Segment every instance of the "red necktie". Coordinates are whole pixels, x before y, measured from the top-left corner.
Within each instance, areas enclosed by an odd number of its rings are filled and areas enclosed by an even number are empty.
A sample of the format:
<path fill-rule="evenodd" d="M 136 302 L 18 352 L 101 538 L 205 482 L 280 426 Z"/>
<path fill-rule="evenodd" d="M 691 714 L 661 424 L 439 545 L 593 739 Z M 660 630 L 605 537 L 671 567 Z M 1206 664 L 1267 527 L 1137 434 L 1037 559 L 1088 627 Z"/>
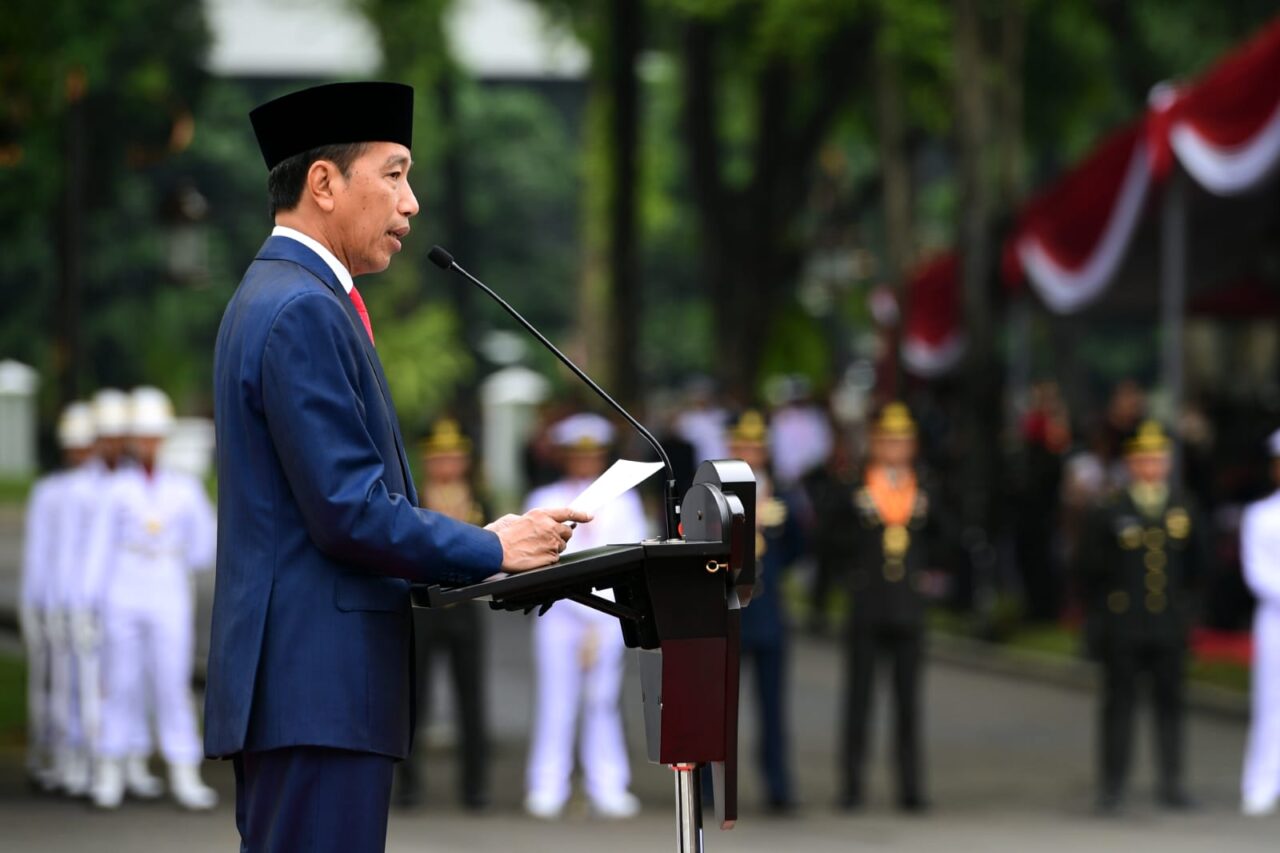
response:
<path fill-rule="evenodd" d="M 358 290 L 353 286 L 349 293 L 349 295 L 360 317 L 369 336 L 371 343 L 374 343 L 374 338 L 368 313 L 364 302 Z"/>

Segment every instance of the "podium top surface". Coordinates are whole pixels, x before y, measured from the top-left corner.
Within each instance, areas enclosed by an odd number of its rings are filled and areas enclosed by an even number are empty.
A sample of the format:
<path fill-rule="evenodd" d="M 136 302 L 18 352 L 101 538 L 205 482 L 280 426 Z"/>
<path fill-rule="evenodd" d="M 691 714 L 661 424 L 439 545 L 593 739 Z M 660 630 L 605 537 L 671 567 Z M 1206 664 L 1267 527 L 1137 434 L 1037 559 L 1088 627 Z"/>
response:
<path fill-rule="evenodd" d="M 557 563 L 538 569 L 514 573 L 500 572 L 478 583 L 460 587 L 445 587 L 437 585 L 415 586 L 412 592 L 414 605 L 439 608 L 470 600 L 487 598 L 504 599 L 536 594 L 549 588 L 607 578 L 621 569 L 635 564 L 643 559 L 646 547 L 641 543 L 602 546 L 562 556 Z"/>

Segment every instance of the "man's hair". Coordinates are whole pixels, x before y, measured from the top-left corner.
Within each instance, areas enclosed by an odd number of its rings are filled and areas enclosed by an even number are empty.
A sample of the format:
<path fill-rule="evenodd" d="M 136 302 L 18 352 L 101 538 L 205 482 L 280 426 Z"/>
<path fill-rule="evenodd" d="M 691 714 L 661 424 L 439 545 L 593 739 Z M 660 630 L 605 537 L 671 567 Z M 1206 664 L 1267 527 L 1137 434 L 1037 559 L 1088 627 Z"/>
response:
<path fill-rule="evenodd" d="M 326 145 L 317 147 L 282 160 L 270 172 L 268 178 L 269 212 L 273 218 L 277 212 L 295 209 L 300 200 L 310 165 L 319 160 L 333 161 L 345 178 L 349 177 L 351 164 L 366 151 L 368 143 L 358 142 Z"/>

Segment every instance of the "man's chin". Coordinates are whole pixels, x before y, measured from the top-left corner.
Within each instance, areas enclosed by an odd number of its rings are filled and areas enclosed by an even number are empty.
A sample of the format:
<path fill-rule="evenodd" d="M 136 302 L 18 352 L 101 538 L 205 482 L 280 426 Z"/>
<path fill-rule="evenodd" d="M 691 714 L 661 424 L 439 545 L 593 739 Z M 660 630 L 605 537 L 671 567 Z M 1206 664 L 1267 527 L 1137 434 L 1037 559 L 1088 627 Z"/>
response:
<path fill-rule="evenodd" d="M 380 273 L 385 271 L 389 267 L 392 257 L 389 253 L 378 258 L 369 260 L 361 269 L 360 273 L 353 273 L 353 277 Z"/>

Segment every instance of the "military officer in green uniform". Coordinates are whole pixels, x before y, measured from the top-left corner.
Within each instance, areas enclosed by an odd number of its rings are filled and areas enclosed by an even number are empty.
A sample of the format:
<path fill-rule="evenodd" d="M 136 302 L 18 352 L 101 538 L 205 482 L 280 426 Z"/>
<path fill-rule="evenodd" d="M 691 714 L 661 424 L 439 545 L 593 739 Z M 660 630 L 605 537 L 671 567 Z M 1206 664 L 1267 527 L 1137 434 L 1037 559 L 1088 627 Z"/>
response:
<path fill-rule="evenodd" d="M 1121 808 L 1130 760 L 1136 699 L 1140 678 L 1150 678 L 1157 737 L 1158 802 L 1171 809 L 1185 809 L 1191 805 L 1182 783 L 1184 676 L 1188 632 L 1192 615 L 1194 586 L 1206 563 L 1206 536 L 1190 503 L 1170 485 L 1169 440 L 1157 422 L 1147 421 L 1124 445 L 1130 485 L 1105 499 L 1090 515 L 1079 554 L 1079 573 L 1087 609 L 1087 634 L 1091 653 L 1102 665 L 1099 811 L 1110 814 Z"/>
<path fill-rule="evenodd" d="M 892 666 L 899 807 L 909 812 L 923 811 L 927 806 L 923 791 L 920 739 L 920 687 L 923 657 L 926 600 L 924 594 L 931 568 L 938 566 L 938 512 L 916 469 L 916 426 L 905 404 L 886 404 L 873 421 L 866 470 L 849 495 L 855 510 L 850 579 L 851 613 L 845 641 L 845 685 L 839 757 L 842 788 L 839 805 L 849 811 L 863 805 L 863 784 L 875 671 L 882 658 Z"/>

